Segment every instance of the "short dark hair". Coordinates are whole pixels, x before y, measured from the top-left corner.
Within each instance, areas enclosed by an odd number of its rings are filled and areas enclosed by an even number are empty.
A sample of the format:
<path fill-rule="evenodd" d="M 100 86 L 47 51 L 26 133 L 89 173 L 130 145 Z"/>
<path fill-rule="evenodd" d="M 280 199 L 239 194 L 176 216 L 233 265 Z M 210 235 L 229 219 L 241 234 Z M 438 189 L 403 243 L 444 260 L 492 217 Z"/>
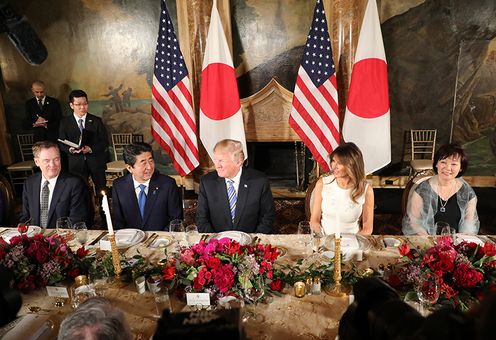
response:
<path fill-rule="evenodd" d="M 125 164 L 132 166 L 134 166 L 134 165 L 136 161 L 136 157 L 141 154 L 146 152 L 150 152 L 152 154 L 152 158 L 153 158 L 153 154 L 152 149 L 150 144 L 142 142 L 137 142 L 130 144 L 126 145 L 123 149 L 123 157 Z"/>
<path fill-rule="evenodd" d="M 461 177 L 465 172 L 468 167 L 468 161 L 465 152 L 461 146 L 457 144 L 447 144 L 440 147 L 436 152 L 434 156 L 433 163 L 433 169 L 436 174 L 438 173 L 437 168 L 437 163 L 441 160 L 451 157 L 460 158 L 460 171 L 456 177 Z"/>
<path fill-rule="evenodd" d="M 78 98 L 82 97 L 86 98 L 87 101 L 88 99 L 88 97 L 85 91 L 78 89 L 71 91 L 68 98 L 70 103 L 73 103 L 74 99 L 74 98 Z"/>

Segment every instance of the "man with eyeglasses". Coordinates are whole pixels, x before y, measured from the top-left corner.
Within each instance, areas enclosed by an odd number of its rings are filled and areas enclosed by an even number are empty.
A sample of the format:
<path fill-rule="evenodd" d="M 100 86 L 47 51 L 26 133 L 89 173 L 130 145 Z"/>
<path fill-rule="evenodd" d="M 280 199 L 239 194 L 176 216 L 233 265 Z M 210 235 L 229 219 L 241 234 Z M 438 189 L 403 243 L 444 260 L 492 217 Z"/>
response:
<path fill-rule="evenodd" d="M 68 155 L 68 168 L 71 173 L 82 176 L 87 181 L 90 175 L 95 187 L 96 192 L 100 195 L 101 191 L 106 188 L 106 179 L 105 174 L 107 159 L 107 153 L 108 142 L 107 131 L 101 119 L 93 114 L 88 113 L 88 103 L 87 94 L 82 90 L 73 90 L 69 95 L 70 106 L 73 110 L 73 115 L 64 118 L 61 122 L 59 132 L 59 140 L 71 142 L 77 146 L 71 146 L 61 142 L 59 144 L 62 151 Z"/>

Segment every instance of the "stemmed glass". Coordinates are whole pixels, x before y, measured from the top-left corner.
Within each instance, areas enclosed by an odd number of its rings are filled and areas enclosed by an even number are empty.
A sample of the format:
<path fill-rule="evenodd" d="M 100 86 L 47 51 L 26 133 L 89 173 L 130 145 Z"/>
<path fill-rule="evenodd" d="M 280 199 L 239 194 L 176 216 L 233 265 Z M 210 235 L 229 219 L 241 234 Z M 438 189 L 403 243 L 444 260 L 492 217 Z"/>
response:
<path fill-rule="evenodd" d="M 252 306 L 257 304 L 263 297 L 265 292 L 264 287 L 264 280 L 262 276 L 256 276 L 251 279 L 252 287 L 245 287 L 243 292 L 245 300 L 249 302 Z M 242 319 L 243 322 L 247 322 L 252 320 L 261 321 L 260 319 L 262 316 L 256 313 L 252 310 L 245 310 Z M 248 307 L 245 305 L 245 309 Z"/>
<path fill-rule="evenodd" d="M 417 288 L 416 286 L 417 295 L 421 305 L 421 314 L 425 316 L 426 312 L 426 307 L 434 305 L 438 301 L 440 294 L 440 287 L 439 278 L 434 275 L 430 273 L 426 273 L 421 275 Z"/>
<path fill-rule="evenodd" d="M 178 247 L 180 242 L 185 239 L 185 229 L 182 220 L 178 219 L 177 219 L 170 221 L 169 228 L 169 232 L 173 232 L 177 233 L 174 237 L 177 241 L 178 239 L 178 244 L 175 246 Z"/>
<path fill-rule="evenodd" d="M 311 231 L 310 222 L 306 221 L 300 221 L 298 225 L 297 234 L 300 235 L 300 240 L 301 238 L 300 244 L 302 244 L 304 248 L 304 253 L 306 253 L 308 249 L 307 249 L 309 245 L 311 242 Z"/>
<path fill-rule="evenodd" d="M 66 238 L 66 240 L 69 240 L 71 235 L 70 230 L 71 228 L 72 230 L 72 223 L 69 217 L 61 217 L 57 219 L 56 224 L 56 231 L 59 236 Z"/>
<path fill-rule="evenodd" d="M 189 246 L 191 246 L 199 242 L 200 241 L 200 237 L 197 226 L 194 224 L 187 226 L 185 231 L 186 235 L 186 240 Z"/>
<path fill-rule="evenodd" d="M 85 222 L 78 222 L 73 225 L 74 232 L 75 234 L 75 238 L 77 241 L 81 246 L 85 246 L 86 243 L 88 239 L 88 231 Z"/>
<path fill-rule="evenodd" d="M 111 281 L 110 275 L 102 259 L 96 259 L 91 265 L 88 271 L 89 280 L 98 296 L 104 296 L 105 292 L 108 288 Z"/>

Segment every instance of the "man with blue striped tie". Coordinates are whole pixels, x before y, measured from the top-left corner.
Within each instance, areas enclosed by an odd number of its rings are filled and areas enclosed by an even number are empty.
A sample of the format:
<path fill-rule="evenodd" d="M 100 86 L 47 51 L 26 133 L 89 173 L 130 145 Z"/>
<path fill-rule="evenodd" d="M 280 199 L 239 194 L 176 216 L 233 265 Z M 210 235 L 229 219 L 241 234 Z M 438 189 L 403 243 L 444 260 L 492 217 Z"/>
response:
<path fill-rule="evenodd" d="M 210 172 L 202 177 L 199 190 L 196 220 L 199 232 L 219 232 L 229 230 L 236 230 L 251 233 L 271 233 L 275 215 L 275 208 L 268 178 L 264 173 L 242 166 L 245 158 L 241 142 L 229 139 L 225 139 L 217 143 L 214 148 L 214 162 L 216 171 Z"/>
<path fill-rule="evenodd" d="M 146 143 L 134 143 L 124 147 L 123 156 L 129 174 L 114 181 L 112 192 L 112 212 L 114 227 L 119 228 L 138 228 L 144 230 L 156 230 L 163 231 L 168 230 L 168 225 L 171 220 L 182 218 L 182 206 L 178 188 L 174 179 L 168 176 L 155 172 L 155 165 L 151 146 Z"/>

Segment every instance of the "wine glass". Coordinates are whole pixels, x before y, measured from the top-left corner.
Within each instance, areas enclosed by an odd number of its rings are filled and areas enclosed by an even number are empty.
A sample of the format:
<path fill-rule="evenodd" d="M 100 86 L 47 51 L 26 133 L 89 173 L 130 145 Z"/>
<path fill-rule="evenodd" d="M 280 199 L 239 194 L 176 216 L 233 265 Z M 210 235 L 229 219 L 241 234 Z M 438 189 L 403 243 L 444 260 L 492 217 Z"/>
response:
<path fill-rule="evenodd" d="M 197 226 L 194 224 L 187 226 L 185 230 L 186 236 L 186 240 L 189 246 L 191 246 L 199 242 L 200 238 L 200 237 Z"/>
<path fill-rule="evenodd" d="M 304 253 L 308 252 L 307 251 L 308 245 L 310 244 L 311 240 L 311 231 L 310 222 L 306 221 L 302 221 L 298 223 L 297 234 L 300 235 L 300 244 L 302 244 L 304 248 Z"/>
<path fill-rule="evenodd" d="M 449 224 L 447 225 L 442 227 L 440 233 L 441 236 L 447 236 L 451 238 L 454 245 L 456 238 L 456 232 L 455 228 L 449 226 Z"/>
<path fill-rule="evenodd" d="M 107 269 L 104 264 L 103 259 L 95 259 L 91 265 L 88 271 L 89 280 L 98 296 L 104 296 L 105 292 L 108 288 L 111 281 L 110 275 Z"/>
<path fill-rule="evenodd" d="M 418 286 L 416 288 L 418 298 L 421 304 L 422 313 L 425 317 L 426 311 L 426 306 L 431 306 L 435 304 L 438 300 L 440 295 L 440 285 L 439 278 L 434 275 L 430 273 L 424 273 L 420 278 L 418 282 Z"/>
<path fill-rule="evenodd" d="M 83 246 L 85 245 L 88 239 L 88 231 L 85 222 L 76 222 L 78 223 L 74 223 L 73 228 L 74 230 L 75 238 L 80 245 Z"/>
<path fill-rule="evenodd" d="M 178 219 L 174 219 L 176 220 L 172 220 L 169 225 L 169 231 L 172 232 L 184 232 L 185 230 L 182 220 Z"/>
<path fill-rule="evenodd" d="M 56 231 L 59 236 L 66 238 L 66 240 L 69 240 L 70 236 L 72 236 L 70 232 L 70 229 L 72 229 L 72 223 L 69 217 L 61 217 L 57 219 L 56 224 Z"/>
<path fill-rule="evenodd" d="M 242 318 L 242 322 L 257 321 L 261 322 L 263 317 L 259 314 L 256 313 L 253 309 L 256 304 L 263 298 L 265 292 L 265 288 L 264 279 L 262 276 L 256 276 L 250 279 L 251 284 L 252 283 L 251 287 L 246 286 L 243 291 L 245 300 L 251 305 L 251 310 L 246 310 L 248 305 L 245 305 L 245 311 Z"/>
<path fill-rule="evenodd" d="M 448 228 L 450 227 L 449 223 L 443 221 L 439 221 L 435 223 L 435 229 L 436 235 L 442 235 L 442 233 L 443 229 Z"/>

